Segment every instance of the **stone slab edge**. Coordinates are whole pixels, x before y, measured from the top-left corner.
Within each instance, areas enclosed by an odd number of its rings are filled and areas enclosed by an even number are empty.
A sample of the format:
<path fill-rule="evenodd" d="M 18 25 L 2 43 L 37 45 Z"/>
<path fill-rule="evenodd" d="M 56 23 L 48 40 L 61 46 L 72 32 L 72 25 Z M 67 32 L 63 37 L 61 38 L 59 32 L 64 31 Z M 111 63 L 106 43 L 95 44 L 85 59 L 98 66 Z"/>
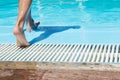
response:
<path fill-rule="evenodd" d="M 106 71 L 120 71 L 120 64 L 109 64 L 95 63 L 79 63 L 65 62 L 11 62 L 7 61 L 9 62 L 0 62 L 0 69 L 67 69 L 68 70 L 70 69 L 74 70 L 72 69 L 79 70 L 91 70 Z"/>

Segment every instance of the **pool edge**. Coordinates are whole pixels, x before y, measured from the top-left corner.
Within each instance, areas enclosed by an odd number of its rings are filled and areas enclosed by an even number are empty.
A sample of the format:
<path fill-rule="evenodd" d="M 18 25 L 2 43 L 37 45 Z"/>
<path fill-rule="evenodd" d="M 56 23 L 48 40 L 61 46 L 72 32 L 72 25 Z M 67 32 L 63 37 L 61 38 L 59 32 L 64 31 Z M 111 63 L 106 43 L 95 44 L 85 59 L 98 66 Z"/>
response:
<path fill-rule="evenodd" d="M 0 69 L 44 69 L 42 70 L 51 69 L 61 69 L 70 70 L 68 69 L 73 70 L 90 70 L 105 71 L 120 71 L 120 64 L 107 64 L 93 63 L 78 63 L 68 62 L 70 63 L 66 62 L 11 62 L 7 61 L 9 62 L 5 61 L 7 62 L 0 62 Z"/>

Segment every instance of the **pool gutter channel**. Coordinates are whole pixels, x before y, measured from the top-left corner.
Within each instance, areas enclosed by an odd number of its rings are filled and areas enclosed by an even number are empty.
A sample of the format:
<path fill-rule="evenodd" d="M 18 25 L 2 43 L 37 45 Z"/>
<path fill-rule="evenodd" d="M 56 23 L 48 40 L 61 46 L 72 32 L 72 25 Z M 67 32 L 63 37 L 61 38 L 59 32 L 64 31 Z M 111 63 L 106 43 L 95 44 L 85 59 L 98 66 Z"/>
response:
<path fill-rule="evenodd" d="M 120 68 L 119 62 L 120 64 L 120 45 L 118 44 L 34 44 L 29 47 L 25 48 L 20 48 L 18 47 L 14 44 L 0 44 L 0 68 L 6 68 L 4 69 L 13 68 L 33 68 L 31 69 L 38 68 L 56 68 L 65 69 L 63 68 L 72 69 L 88 69 L 107 70 L 113 70 L 120 71 L 119 66 Z M 23 66 L 20 66 L 21 65 Z"/>

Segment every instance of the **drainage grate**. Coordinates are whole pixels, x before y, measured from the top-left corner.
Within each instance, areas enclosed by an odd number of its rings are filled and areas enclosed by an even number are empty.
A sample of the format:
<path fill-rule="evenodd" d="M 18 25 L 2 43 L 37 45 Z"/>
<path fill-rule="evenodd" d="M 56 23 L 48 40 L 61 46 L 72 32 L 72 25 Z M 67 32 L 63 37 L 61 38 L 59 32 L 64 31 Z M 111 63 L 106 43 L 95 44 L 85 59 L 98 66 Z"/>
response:
<path fill-rule="evenodd" d="M 13 44 L 0 44 L 0 61 L 25 61 L 42 62 L 72 62 L 89 63 L 120 63 L 120 45 L 110 44 L 36 44 L 29 46 L 31 47 L 25 48 L 20 48 L 15 46 L 17 45 Z"/>

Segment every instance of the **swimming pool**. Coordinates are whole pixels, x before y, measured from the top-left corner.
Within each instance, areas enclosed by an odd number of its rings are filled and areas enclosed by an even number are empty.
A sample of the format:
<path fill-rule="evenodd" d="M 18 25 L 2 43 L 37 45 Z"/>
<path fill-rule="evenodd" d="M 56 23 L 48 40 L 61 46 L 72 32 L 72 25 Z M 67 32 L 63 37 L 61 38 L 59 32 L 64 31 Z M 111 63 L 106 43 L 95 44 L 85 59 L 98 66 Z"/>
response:
<path fill-rule="evenodd" d="M 120 36 L 119 38 L 120 30 L 120 4 L 120 0 L 74 0 L 33 0 L 32 9 L 32 14 L 35 20 L 40 20 L 41 24 L 39 27 L 40 28 L 36 31 L 30 32 L 32 33 L 25 32 L 28 41 L 32 43 L 120 43 Z M 1 0 L 0 3 L 0 28 L 1 26 L 0 33 L 0 43 L 15 43 L 15 38 L 12 33 L 12 30 L 14 26 L 15 22 L 17 18 L 17 12 L 18 0 L 14 0 L 10 1 L 6 0 Z"/>

